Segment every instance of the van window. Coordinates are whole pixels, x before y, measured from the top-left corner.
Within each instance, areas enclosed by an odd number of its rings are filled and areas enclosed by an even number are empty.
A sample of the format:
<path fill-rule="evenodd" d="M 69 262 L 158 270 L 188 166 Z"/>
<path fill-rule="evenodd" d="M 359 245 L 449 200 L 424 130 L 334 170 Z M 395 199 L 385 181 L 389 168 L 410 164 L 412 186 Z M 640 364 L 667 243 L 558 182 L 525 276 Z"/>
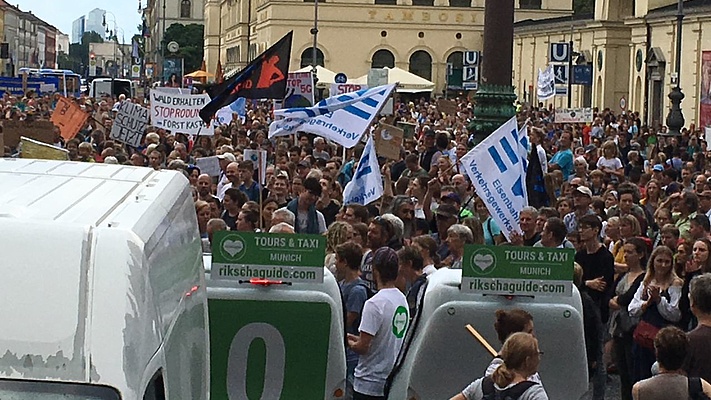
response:
<path fill-rule="evenodd" d="M 35 381 L 23 380 L 14 380 L 0 379 L 0 399 L 5 400 L 120 400 L 120 396 L 117 390 L 107 386 L 62 382 Z"/>
<path fill-rule="evenodd" d="M 161 372 L 158 372 L 150 382 L 147 387 L 144 393 L 143 400 L 165 400 L 165 393 L 164 384 Z"/>

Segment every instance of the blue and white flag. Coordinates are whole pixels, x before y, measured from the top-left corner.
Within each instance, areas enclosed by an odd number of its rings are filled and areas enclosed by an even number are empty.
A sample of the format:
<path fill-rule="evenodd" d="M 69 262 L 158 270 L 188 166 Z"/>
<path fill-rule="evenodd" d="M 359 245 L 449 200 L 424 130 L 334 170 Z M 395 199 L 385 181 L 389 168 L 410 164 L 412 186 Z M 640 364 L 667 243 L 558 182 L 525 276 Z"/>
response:
<path fill-rule="evenodd" d="M 213 121 L 214 125 L 228 124 L 232 121 L 234 112 L 238 115 L 243 124 L 246 116 L 246 99 L 240 97 L 231 104 L 222 108 L 215 114 L 215 118 Z"/>
<path fill-rule="evenodd" d="M 331 140 L 347 148 L 354 147 L 369 127 L 375 117 L 386 102 L 396 85 L 390 84 L 331 97 L 323 100 L 312 107 L 303 107 L 275 110 L 274 114 L 277 119 L 270 124 L 269 138 L 294 134 L 298 131 L 309 132 Z"/>
<path fill-rule="evenodd" d="M 528 119 L 518 131 L 519 154 L 521 161 L 523 169 L 524 177 L 523 181 L 524 187 L 523 191 L 524 195 L 525 204 L 528 205 L 528 200 L 527 191 L 525 187 L 525 178 L 528 166 L 528 157 L 530 144 L 528 138 L 528 125 L 527 127 Z"/>
<path fill-rule="evenodd" d="M 511 233 L 515 232 L 522 233 L 519 224 L 519 212 L 523 207 L 528 205 L 526 192 L 524 163 L 527 155 L 523 148 L 516 119 L 512 118 L 461 158 L 461 164 L 472 182 L 478 195 L 483 199 L 492 218 L 500 227 L 506 238 L 510 240 Z"/>
<path fill-rule="evenodd" d="M 542 71 L 539 68 L 537 87 L 537 96 L 539 101 L 544 101 L 554 97 L 555 95 L 555 79 L 553 71 L 553 66 L 549 65 L 546 69 Z"/>
<path fill-rule="evenodd" d="M 357 168 L 351 181 L 346 186 L 343 193 L 344 204 L 357 204 L 366 205 L 380 198 L 383 193 L 383 187 L 382 178 L 378 162 L 373 138 L 370 136 L 367 142 Z"/>

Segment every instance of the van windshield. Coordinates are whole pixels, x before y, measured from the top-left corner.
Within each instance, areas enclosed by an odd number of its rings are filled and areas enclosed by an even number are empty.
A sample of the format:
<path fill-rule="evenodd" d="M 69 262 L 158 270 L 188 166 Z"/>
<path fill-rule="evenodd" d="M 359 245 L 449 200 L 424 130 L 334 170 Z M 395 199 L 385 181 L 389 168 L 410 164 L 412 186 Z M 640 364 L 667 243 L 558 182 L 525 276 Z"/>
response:
<path fill-rule="evenodd" d="M 0 399 L 5 400 L 111 400 L 120 400 L 121 397 L 116 389 L 106 386 L 84 384 L 64 382 L 33 381 L 27 380 L 12 380 L 0 379 Z"/>

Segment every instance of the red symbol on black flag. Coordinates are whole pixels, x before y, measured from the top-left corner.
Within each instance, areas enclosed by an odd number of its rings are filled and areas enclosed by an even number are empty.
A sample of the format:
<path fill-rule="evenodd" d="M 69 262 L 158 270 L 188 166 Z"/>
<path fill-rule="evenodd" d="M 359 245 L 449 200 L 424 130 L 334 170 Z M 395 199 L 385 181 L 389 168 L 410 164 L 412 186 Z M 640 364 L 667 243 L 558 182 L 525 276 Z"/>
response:
<path fill-rule="evenodd" d="M 230 104 L 240 97 L 251 99 L 283 99 L 286 89 L 293 31 L 287 34 L 276 43 L 255 59 L 241 71 L 212 90 L 211 95 L 212 99 L 200 112 L 201 118 L 207 123 L 219 109 Z"/>

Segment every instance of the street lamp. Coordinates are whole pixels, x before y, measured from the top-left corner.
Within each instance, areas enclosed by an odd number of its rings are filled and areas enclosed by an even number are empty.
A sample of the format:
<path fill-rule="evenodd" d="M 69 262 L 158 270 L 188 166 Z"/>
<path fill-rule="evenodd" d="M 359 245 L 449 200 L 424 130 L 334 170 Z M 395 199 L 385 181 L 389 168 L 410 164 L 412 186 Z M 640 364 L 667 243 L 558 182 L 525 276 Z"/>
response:
<path fill-rule="evenodd" d="M 676 84 L 668 96 L 671 101 L 671 107 L 666 120 L 666 124 L 668 129 L 667 135 L 672 136 L 680 136 L 685 123 L 681 108 L 681 102 L 685 96 L 682 92 L 680 86 L 680 82 L 682 38 L 682 21 L 684 17 L 683 6 L 683 0 L 678 0 L 678 4 L 676 25 L 676 54 L 675 62 Z"/>
<path fill-rule="evenodd" d="M 106 28 L 106 32 L 108 39 L 113 41 L 113 60 L 115 64 L 117 63 L 116 54 L 116 49 L 118 45 L 117 35 L 119 29 L 122 33 L 122 44 L 125 38 L 125 33 L 121 27 L 117 25 L 116 18 L 114 14 L 108 11 L 105 11 L 102 24 Z M 111 15 L 112 19 L 108 21 L 113 23 L 113 30 L 109 30 L 109 27 L 107 23 L 106 16 L 107 13 Z M 124 52 L 122 48 L 121 50 L 122 56 L 120 65 L 122 75 L 124 70 L 123 60 Z M 115 71 L 113 75 L 117 77 L 119 71 Z"/>
<path fill-rule="evenodd" d="M 314 26 L 310 32 L 313 36 L 312 61 L 312 71 L 314 90 L 318 81 L 317 72 L 317 51 L 318 23 L 318 0 L 314 0 Z"/>

